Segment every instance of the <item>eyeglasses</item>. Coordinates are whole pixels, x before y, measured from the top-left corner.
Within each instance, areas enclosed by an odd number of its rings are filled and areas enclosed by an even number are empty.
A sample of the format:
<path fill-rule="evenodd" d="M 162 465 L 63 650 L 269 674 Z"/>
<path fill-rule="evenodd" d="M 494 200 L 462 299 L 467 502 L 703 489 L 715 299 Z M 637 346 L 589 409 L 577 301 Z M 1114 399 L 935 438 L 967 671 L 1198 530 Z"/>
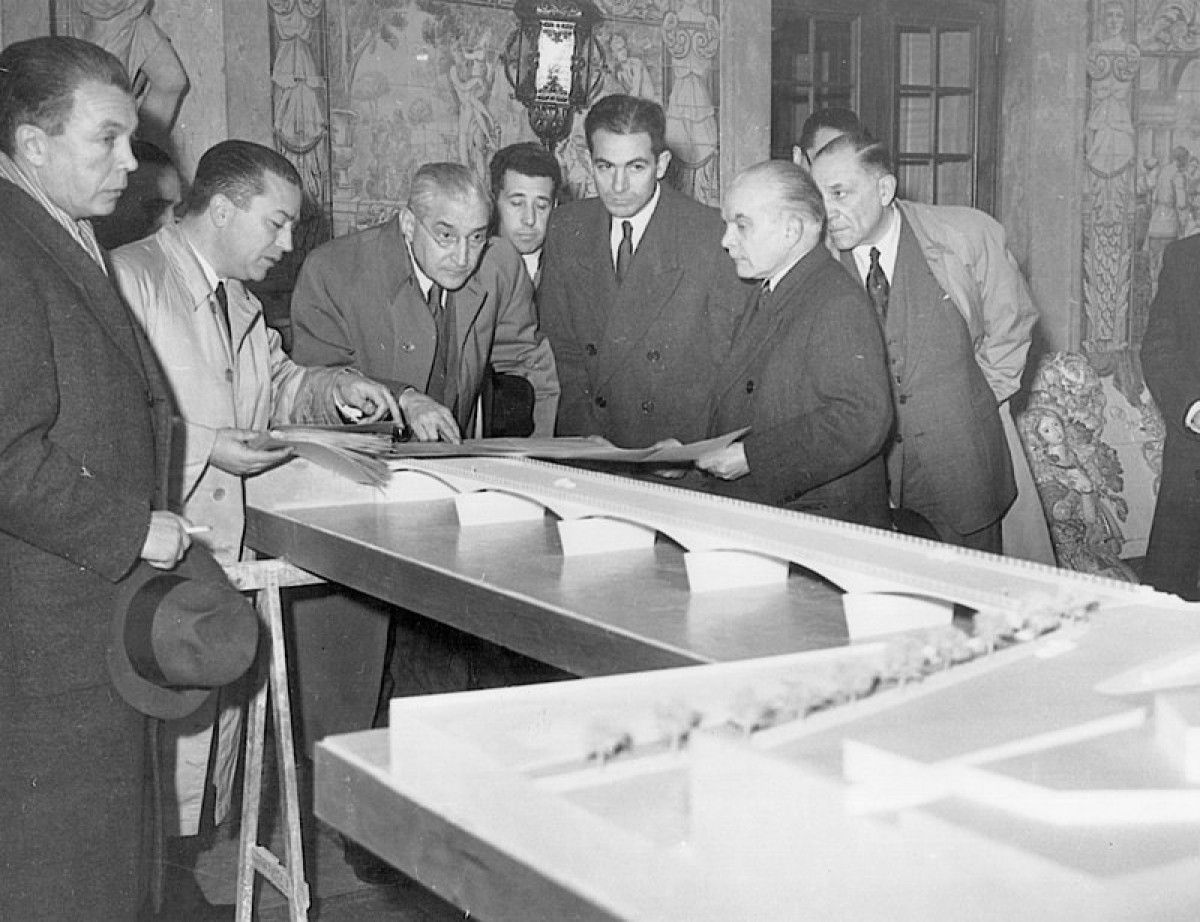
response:
<path fill-rule="evenodd" d="M 414 213 L 414 218 L 440 249 L 446 250 L 457 249 L 464 238 L 468 249 L 475 252 L 480 249 L 487 243 L 489 236 L 486 230 L 473 231 L 464 237 L 457 232 L 446 228 L 432 228 L 420 217 Z"/>

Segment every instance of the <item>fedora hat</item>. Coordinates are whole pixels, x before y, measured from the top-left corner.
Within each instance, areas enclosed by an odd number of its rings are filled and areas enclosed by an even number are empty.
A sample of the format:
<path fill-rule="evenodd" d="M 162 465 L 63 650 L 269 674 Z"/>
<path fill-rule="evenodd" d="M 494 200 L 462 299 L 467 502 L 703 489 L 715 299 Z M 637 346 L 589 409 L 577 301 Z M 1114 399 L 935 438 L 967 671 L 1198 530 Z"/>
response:
<path fill-rule="evenodd" d="M 118 584 L 107 661 L 112 682 L 119 693 L 132 706 L 146 715 L 164 719 L 180 718 L 197 710 L 214 690 L 243 676 L 255 658 L 259 634 L 258 614 L 244 596 L 233 587 L 207 548 L 196 542 L 173 570 L 161 570 L 141 562 Z"/>

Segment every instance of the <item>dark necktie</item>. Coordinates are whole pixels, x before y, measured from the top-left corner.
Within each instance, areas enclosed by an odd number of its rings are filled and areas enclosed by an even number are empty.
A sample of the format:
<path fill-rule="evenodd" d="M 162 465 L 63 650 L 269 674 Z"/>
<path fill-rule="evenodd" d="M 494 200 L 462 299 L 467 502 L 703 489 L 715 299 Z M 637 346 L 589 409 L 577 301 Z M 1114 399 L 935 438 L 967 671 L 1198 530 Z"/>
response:
<path fill-rule="evenodd" d="M 443 288 L 434 282 L 427 296 L 427 303 L 434 319 L 437 332 L 437 344 L 427 392 L 428 396 L 455 412 L 457 382 L 456 329 L 454 313 L 449 305 L 443 306 Z"/>
<path fill-rule="evenodd" d="M 890 285 L 886 275 L 880 263 L 880 251 L 873 246 L 870 251 L 870 264 L 866 279 L 866 289 L 881 319 L 886 320 L 890 290 Z"/>
<path fill-rule="evenodd" d="M 622 221 L 622 238 L 617 250 L 616 261 L 616 273 L 618 282 L 623 281 L 632 259 L 633 253 L 632 228 L 631 221 Z"/>
<path fill-rule="evenodd" d="M 227 292 L 224 282 L 220 281 L 217 285 L 214 293 L 220 311 L 220 315 L 226 332 L 232 339 Z"/>

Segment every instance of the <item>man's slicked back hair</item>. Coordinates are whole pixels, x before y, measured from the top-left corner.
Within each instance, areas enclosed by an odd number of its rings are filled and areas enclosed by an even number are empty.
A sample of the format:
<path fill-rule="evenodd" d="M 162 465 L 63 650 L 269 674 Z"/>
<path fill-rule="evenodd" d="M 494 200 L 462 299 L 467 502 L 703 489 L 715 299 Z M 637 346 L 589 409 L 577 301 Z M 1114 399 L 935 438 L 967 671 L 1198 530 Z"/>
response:
<path fill-rule="evenodd" d="M 800 215 L 806 221 L 823 226 L 827 217 L 822 196 L 808 171 L 787 160 L 767 160 L 750 166 L 737 175 L 734 180 L 735 186 L 747 181 L 761 183 L 769 190 L 781 211 Z"/>
<path fill-rule="evenodd" d="M 886 144 L 877 140 L 865 129 L 840 136 L 827 144 L 815 155 L 814 162 L 828 155 L 849 151 L 855 154 L 860 165 L 869 173 L 895 175 L 895 168 L 891 154 Z"/>
<path fill-rule="evenodd" d="M 431 162 L 421 166 L 412 178 L 408 202 L 408 206 L 417 217 L 426 218 L 432 214 L 435 201 L 441 197 L 465 201 L 476 199 L 491 213 L 492 197 L 489 189 L 465 165 L 449 162 Z"/>
<path fill-rule="evenodd" d="M 129 78 L 124 67 L 116 57 L 93 43 L 67 36 L 44 36 L 10 44 L 0 52 L 0 150 L 11 157 L 15 151 L 17 127 L 31 124 L 54 136 L 61 133 L 74 108 L 75 90 L 89 82 L 112 86 L 132 96 Z"/>
<path fill-rule="evenodd" d="M 252 198 L 266 191 L 265 175 L 269 173 L 303 190 L 302 180 L 294 165 L 278 151 L 257 143 L 238 139 L 231 139 L 214 144 L 200 158 L 192 185 L 184 202 L 184 215 L 198 214 L 205 211 L 215 194 L 225 195 L 238 209 L 245 209 Z"/>
<path fill-rule="evenodd" d="M 667 149 L 665 113 L 660 105 L 652 100 L 621 94 L 614 94 L 602 98 L 593 105 L 587 114 L 584 125 L 589 151 L 593 151 L 593 139 L 595 131 L 603 129 L 615 134 L 627 135 L 641 133 L 649 134 L 652 153 L 656 158 Z"/>

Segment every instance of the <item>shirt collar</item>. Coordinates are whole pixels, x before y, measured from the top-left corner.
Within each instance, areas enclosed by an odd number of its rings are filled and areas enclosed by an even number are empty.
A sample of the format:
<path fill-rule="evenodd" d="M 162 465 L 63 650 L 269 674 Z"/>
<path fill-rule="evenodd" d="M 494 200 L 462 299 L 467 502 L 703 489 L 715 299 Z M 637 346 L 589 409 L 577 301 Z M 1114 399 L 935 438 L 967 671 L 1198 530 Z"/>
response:
<path fill-rule="evenodd" d="M 773 292 L 783 278 L 795 267 L 805 254 L 801 254 L 792 259 L 782 268 L 767 278 L 763 283 L 764 290 Z"/>
<path fill-rule="evenodd" d="M 656 181 L 654 194 L 644 207 L 634 215 L 627 218 L 618 218 L 610 215 L 610 242 L 614 260 L 616 252 L 623 235 L 622 223 L 627 220 L 632 226 L 632 248 L 636 250 L 655 211 L 660 198 L 662 184 Z"/>
<path fill-rule="evenodd" d="M 432 279 L 421 269 L 415 257 L 410 243 L 406 237 L 404 237 L 404 242 L 413 271 L 414 277 L 420 289 L 423 300 L 427 300 L 430 291 L 434 283 Z"/>
<path fill-rule="evenodd" d="M 216 273 L 211 264 L 188 239 L 187 244 L 201 269 L 207 283 L 210 291 L 214 291 L 223 280 Z"/>
<path fill-rule="evenodd" d="M 852 253 L 861 279 L 865 281 L 870 265 L 870 252 L 873 247 L 878 249 L 880 254 L 880 264 L 889 281 L 893 279 L 897 258 L 901 225 L 899 213 L 894 203 L 888 206 L 887 226 L 879 240 L 874 243 L 864 243 L 853 248 Z"/>
<path fill-rule="evenodd" d="M 540 261 L 542 253 L 541 248 L 533 253 L 525 254 L 521 254 L 525 268 L 531 280 L 535 280 L 540 267 Z"/>

